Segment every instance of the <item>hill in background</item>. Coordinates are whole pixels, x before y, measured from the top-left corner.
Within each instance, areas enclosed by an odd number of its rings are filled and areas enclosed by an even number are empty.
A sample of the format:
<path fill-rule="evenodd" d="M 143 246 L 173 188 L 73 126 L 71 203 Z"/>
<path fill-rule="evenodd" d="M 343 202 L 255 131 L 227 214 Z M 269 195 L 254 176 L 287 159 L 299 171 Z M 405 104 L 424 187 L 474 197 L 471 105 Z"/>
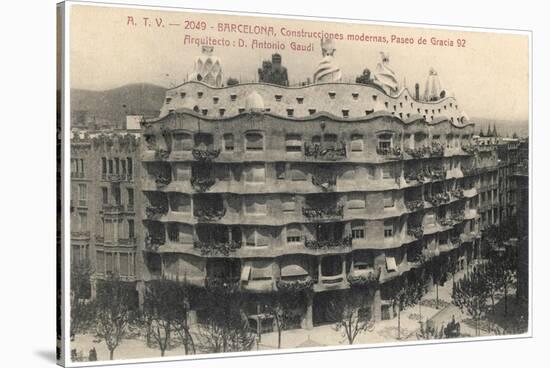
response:
<path fill-rule="evenodd" d="M 146 117 L 157 117 L 165 97 L 166 88 L 151 84 L 139 83 L 141 84 L 129 84 L 118 88 L 102 91 L 95 91 L 79 89 L 71 89 L 71 123 L 73 127 L 90 127 L 94 123 L 100 126 L 111 127 L 121 127 L 126 119 L 126 115 L 143 115 Z"/>

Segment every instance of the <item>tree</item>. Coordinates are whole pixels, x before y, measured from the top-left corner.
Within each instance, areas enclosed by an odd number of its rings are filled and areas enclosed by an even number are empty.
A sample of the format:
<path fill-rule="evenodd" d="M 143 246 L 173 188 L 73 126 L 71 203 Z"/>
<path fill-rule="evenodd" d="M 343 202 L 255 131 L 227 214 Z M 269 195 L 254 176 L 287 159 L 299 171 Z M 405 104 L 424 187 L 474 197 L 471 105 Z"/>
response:
<path fill-rule="evenodd" d="M 71 283 L 70 298 L 70 334 L 71 340 L 74 339 L 75 334 L 79 333 L 87 329 L 92 325 L 94 317 L 94 304 L 89 300 L 91 296 L 91 277 L 93 270 L 89 261 L 85 259 L 84 261 L 73 263 L 71 265 L 71 272 L 70 279 Z"/>
<path fill-rule="evenodd" d="M 401 339 L 401 312 L 407 307 L 417 302 L 418 298 L 418 292 L 415 287 L 411 287 L 409 282 L 407 278 L 402 278 L 402 280 L 396 280 L 398 283 L 395 289 L 391 299 L 391 303 L 394 310 L 397 309 L 398 325 L 398 334 L 397 339 Z"/>
<path fill-rule="evenodd" d="M 487 310 L 487 300 L 490 294 L 487 285 L 485 278 L 485 274 L 478 268 L 472 271 L 461 280 L 453 284 L 452 297 L 453 304 L 460 308 L 461 311 L 466 313 L 474 319 L 475 323 L 476 336 L 479 336 L 479 322 L 481 318 Z"/>
<path fill-rule="evenodd" d="M 98 283 L 98 290 L 96 300 L 96 336 L 104 340 L 110 353 L 110 360 L 113 360 L 114 352 L 127 332 L 127 328 L 133 317 L 136 309 L 135 302 L 130 285 L 123 282 L 116 276 L 112 276 L 107 279 Z"/>
<path fill-rule="evenodd" d="M 506 316 L 508 313 L 508 291 L 511 285 L 515 282 L 517 274 L 517 258 L 515 252 L 511 252 L 504 256 L 504 258 L 502 261 L 502 277 L 501 282 L 502 288 L 504 292 L 504 315 Z"/>
<path fill-rule="evenodd" d="M 355 289 L 351 289 L 346 292 L 345 297 L 338 301 L 332 301 L 329 306 L 328 314 L 330 319 L 335 320 L 334 330 L 342 332 L 342 337 L 346 338 L 349 344 L 352 345 L 359 334 L 367 330 L 370 323 L 360 312 L 362 306 L 366 305 L 366 295 Z"/>
<path fill-rule="evenodd" d="M 485 274 L 486 284 L 491 300 L 491 307 L 493 314 L 495 311 L 495 297 L 498 292 L 502 289 L 502 280 L 504 276 L 504 267 L 505 267 L 499 259 L 494 252 L 492 252 L 488 262 L 485 266 L 481 268 Z"/>
<path fill-rule="evenodd" d="M 202 302 L 208 312 L 208 314 L 202 322 L 198 325 L 197 338 L 197 344 L 201 352 L 210 353 L 241 351 L 251 350 L 255 341 L 255 336 L 251 332 L 247 317 L 240 308 L 240 296 L 238 291 L 229 293 L 223 291 L 207 289 Z"/>
<path fill-rule="evenodd" d="M 165 351 L 170 347 L 172 331 L 181 323 L 182 319 L 181 315 L 187 315 L 188 310 L 186 302 L 187 298 L 182 286 L 178 281 L 162 280 L 155 280 L 148 283 L 145 291 L 144 298 L 143 309 L 138 318 L 139 324 L 146 325 L 151 329 L 149 331 L 151 336 L 160 350 L 161 356 L 165 356 Z M 186 346 L 186 354 L 188 350 Z"/>

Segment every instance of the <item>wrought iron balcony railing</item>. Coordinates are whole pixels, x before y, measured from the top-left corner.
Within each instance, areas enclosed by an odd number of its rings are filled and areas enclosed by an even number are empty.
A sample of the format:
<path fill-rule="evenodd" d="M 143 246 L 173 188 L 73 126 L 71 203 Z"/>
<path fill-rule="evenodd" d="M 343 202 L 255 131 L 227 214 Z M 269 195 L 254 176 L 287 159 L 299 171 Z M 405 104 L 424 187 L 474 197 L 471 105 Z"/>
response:
<path fill-rule="evenodd" d="M 423 236 L 423 230 L 422 226 L 409 226 L 407 230 L 407 234 L 417 239 L 421 239 Z"/>
<path fill-rule="evenodd" d="M 282 292 L 292 293 L 296 293 L 305 291 L 309 291 L 313 289 L 314 281 L 309 275 L 305 278 L 300 280 L 285 280 L 281 279 L 276 282 L 277 289 Z"/>
<path fill-rule="evenodd" d="M 149 219 L 155 219 L 159 217 L 160 216 L 164 215 L 168 212 L 168 208 L 165 206 L 147 206 L 146 209 L 146 217 Z"/>
<path fill-rule="evenodd" d="M 155 179 L 155 182 L 158 188 L 163 187 L 171 183 L 171 178 L 168 176 L 157 175 Z"/>
<path fill-rule="evenodd" d="M 232 252 L 236 251 L 237 249 L 241 248 L 241 243 L 234 241 L 220 242 L 208 241 L 210 242 L 198 241 L 194 241 L 194 248 L 199 249 L 202 255 L 219 255 L 228 256 Z"/>
<path fill-rule="evenodd" d="M 436 193 L 431 196 L 426 200 L 432 204 L 432 206 L 436 207 L 451 200 L 451 198 L 448 192 L 440 192 L 442 193 Z"/>
<path fill-rule="evenodd" d="M 415 200 L 405 201 L 405 205 L 408 211 L 413 212 L 411 211 L 416 211 L 424 208 L 424 201 L 420 199 L 419 200 Z"/>
<path fill-rule="evenodd" d="M 204 192 L 210 189 L 210 187 L 214 185 L 216 181 L 215 178 L 210 177 L 206 177 L 192 176 L 190 182 L 194 189 L 198 192 Z"/>
<path fill-rule="evenodd" d="M 192 154 L 195 160 L 200 161 L 207 162 L 217 158 L 219 155 L 221 151 L 220 149 L 213 149 L 209 148 L 205 149 L 198 149 L 196 148 L 192 150 Z"/>
<path fill-rule="evenodd" d="M 316 159 L 333 161 L 342 159 L 346 157 L 346 144 L 343 140 L 338 144 L 334 144 L 330 145 L 325 143 L 326 144 L 314 143 L 304 143 L 304 155 L 307 157 L 311 157 Z"/>
<path fill-rule="evenodd" d="M 236 277 L 205 277 L 205 285 L 208 290 L 217 292 L 226 293 L 234 293 L 240 290 L 240 278 Z"/>
<path fill-rule="evenodd" d="M 316 250 L 327 249 L 342 247 L 351 247 L 352 243 L 352 236 L 347 236 L 343 238 L 336 240 L 319 240 L 309 239 L 311 240 L 305 239 L 305 247 L 307 248 Z"/>
<path fill-rule="evenodd" d="M 198 218 L 199 221 L 208 222 L 212 221 L 216 221 L 220 219 L 225 216 L 226 212 L 226 208 L 195 208 L 194 211 L 194 216 Z"/>
<path fill-rule="evenodd" d="M 148 234 L 145 237 L 145 246 L 147 250 L 156 251 L 160 246 L 165 244 L 165 238 L 164 236 Z"/>
<path fill-rule="evenodd" d="M 344 210 L 343 205 L 339 205 L 341 206 L 333 207 L 307 208 L 302 209 L 303 216 L 311 220 L 319 220 L 339 218 L 343 217 Z"/>
<path fill-rule="evenodd" d="M 400 147 L 389 147 L 385 148 L 377 147 L 377 153 L 387 159 L 399 159 L 403 157 L 402 151 Z"/>
<path fill-rule="evenodd" d="M 313 184 L 320 187 L 321 189 L 326 190 L 332 189 L 336 184 L 336 176 L 333 174 L 325 173 L 327 174 L 321 173 L 317 173 L 312 175 L 312 184 Z"/>

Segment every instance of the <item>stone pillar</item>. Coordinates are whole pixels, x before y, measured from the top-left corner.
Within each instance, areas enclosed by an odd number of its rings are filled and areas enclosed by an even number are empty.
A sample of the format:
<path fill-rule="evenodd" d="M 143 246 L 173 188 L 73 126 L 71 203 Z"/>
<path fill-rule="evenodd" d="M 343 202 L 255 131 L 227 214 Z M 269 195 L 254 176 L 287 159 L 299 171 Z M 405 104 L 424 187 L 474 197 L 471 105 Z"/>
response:
<path fill-rule="evenodd" d="M 301 322 L 301 327 L 302 329 L 311 330 L 313 329 L 313 296 L 314 296 L 313 292 L 309 292 L 307 293 L 306 294 L 306 309 Z"/>
<path fill-rule="evenodd" d="M 318 283 L 322 284 L 322 257 L 319 257 L 318 260 Z"/>
<path fill-rule="evenodd" d="M 91 291 L 90 289 L 91 296 L 90 296 L 92 300 L 95 300 L 97 295 L 97 279 L 94 277 L 92 277 L 90 281 Z"/>
<path fill-rule="evenodd" d="M 374 321 L 380 321 L 382 316 L 381 311 L 381 296 L 380 289 L 376 288 L 374 291 L 372 302 L 372 317 Z"/>

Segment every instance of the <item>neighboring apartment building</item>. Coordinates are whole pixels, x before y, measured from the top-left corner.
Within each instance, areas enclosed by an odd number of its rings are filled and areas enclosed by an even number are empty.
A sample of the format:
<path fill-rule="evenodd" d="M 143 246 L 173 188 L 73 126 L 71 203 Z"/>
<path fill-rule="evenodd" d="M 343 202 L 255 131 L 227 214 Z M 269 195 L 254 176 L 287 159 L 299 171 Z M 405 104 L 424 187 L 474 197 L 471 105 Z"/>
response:
<path fill-rule="evenodd" d="M 139 242 L 143 242 L 136 227 L 141 227 L 140 186 L 140 166 L 138 162 L 139 135 L 135 133 L 108 131 L 96 132 L 73 130 L 71 140 L 71 260 L 73 264 L 86 259 L 90 260 L 94 271 L 94 280 L 103 278 L 112 273 L 117 273 L 124 281 L 135 282 L 140 279 L 141 252 L 137 251 Z M 92 295 L 95 290 L 95 282 L 92 282 Z"/>

